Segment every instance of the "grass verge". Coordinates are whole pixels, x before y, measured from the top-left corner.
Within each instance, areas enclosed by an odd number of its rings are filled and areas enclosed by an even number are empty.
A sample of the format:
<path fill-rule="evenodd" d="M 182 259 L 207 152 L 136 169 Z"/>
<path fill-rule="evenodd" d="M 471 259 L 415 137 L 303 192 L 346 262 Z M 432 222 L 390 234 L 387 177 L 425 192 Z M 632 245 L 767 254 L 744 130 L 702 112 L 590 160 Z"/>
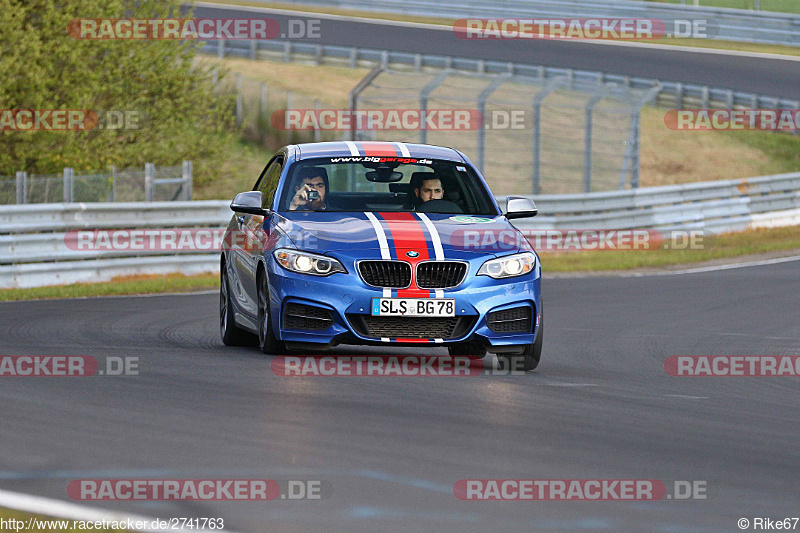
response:
<path fill-rule="evenodd" d="M 67 285 L 16 289 L 0 289 L 0 301 L 49 299 L 144 294 L 187 292 L 215 289 L 219 288 L 219 274 L 204 274 L 189 276 L 178 274 L 168 275 L 146 275 L 115 278 L 111 282 L 89 283 L 79 283 Z"/>
<path fill-rule="evenodd" d="M 755 230 L 740 233 L 706 237 L 697 243 L 702 245 L 702 249 L 660 249 L 649 251 L 638 251 L 632 250 L 618 251 L 541 252 L 540 256 L 545 273 L 550 272 L 599 271 L 629 270 L 643 268 L 656 268 L 738 258 L 745 256 L 795 250 L 800 254 L 800 225 L 791 227 Z"/>

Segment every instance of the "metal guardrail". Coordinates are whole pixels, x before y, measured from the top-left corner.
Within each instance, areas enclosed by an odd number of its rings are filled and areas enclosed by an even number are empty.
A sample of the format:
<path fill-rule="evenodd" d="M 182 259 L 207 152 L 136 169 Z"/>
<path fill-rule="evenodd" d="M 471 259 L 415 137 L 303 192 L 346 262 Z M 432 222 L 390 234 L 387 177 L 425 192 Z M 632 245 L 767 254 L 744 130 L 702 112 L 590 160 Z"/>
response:
<path fill-rule="evenodd" d="M 195 250 L 188 252 L 151 252 L 131 250 L 108 250 L 76 251 L 66 244 L 66 235 L 69 230 L 142 228 L 224 228 L 230 216 L 229 201 L 221 201 L 108 204 L 48 204 L 0 207 L 0 288 L 37 286 L 108 280 L 115 276 L 135 274 L 181 272 L 189 274 L 218 271 L 219 255 L 205 250 Z M 542 195 L 533 197 L 540 209 L 539 217 L 514 222 L 521 229 L 622 229 L 703 230 L 713 233 L 741 231 L 751 228 L 800 225 L 800 172 L 739 180 L 697 183 L 622 191 L 569 195 Z M 504 208 L 505 198 L 499 199 Z"/>
<path fill-rule="evenodd" d="M 597 18 L 601 17 L 618 18 L 643 18 L 663 20 L 670 23 L 676 20 L 706 20 L 717 30 L 715 34 L 708 34 L 711 39 L 796 46 L 800 46 L 800 15 L 738 9 L 707 7 L 693 7 L 652 2 L 609 0 L 491 0 L 384 0 L 377 2 L 370 0 L 289 0 L 289 3 L 409 15 L 455 19 L 472 18 Z"/>
<path fill-rule="evenodd" d="M 222 57 L 229 55 L 254 59 L 265 58 L 299 62 L 306 61 L 318 65 L 324 63 L 338 64 L 352 67 L 381 65 L 385 68 L 392 66 L 409 66 L 417 70 L 428 68 L 461 70 L 482 73 L 509 74 L 541 79 L 566 78 L 577 83 L 596 84 L 617 84 L 634 89 L 648 90 L 661 84 L 661 88 L 654 103 L 660 106 L 679 108 L 730 109 L 736 107 L 754 109 L 800 109 L 800 101 L 724 88 L 712 87 L 651 78 L 633 77 L 596 71 L 464 58 L 342 46 L 301 43 L 277 40 L 243 41 L 209 40 L 199 49 L 202 53 Z M 800 18 L 796 32 L 800 35 Z"/>

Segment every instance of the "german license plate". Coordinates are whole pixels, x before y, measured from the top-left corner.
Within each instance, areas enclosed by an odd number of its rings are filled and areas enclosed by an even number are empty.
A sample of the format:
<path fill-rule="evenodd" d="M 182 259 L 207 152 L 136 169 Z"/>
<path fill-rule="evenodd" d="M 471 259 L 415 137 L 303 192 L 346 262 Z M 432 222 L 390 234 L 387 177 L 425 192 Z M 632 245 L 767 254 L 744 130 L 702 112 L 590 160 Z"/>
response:
<path fill-rule="evenodd" d="M 411 316 L 434 317 L 450 317 L 455 316 L 455 299 L 436 299 L 430 298 L 426 299 L 406 298 L 373 298 L 371 312 L 372 316 Z"/>

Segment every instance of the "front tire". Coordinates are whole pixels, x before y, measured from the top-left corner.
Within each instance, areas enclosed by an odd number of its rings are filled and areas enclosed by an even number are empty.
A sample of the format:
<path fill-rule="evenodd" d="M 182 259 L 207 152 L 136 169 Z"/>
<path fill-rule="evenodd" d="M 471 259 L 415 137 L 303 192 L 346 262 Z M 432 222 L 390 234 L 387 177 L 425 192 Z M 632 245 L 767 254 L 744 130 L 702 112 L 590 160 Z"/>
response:
<path fill-rule="evenodd" d="M 259 349 L 265 354 L 279 355 L 286 352 L 286 348 L 285 343 L 281 341 L 274 335 L 270 313 L 269 296 L 269 289 L 266 275 L 262 270 L 258 276 L 258 328 Z"/>
<path fill-rule="evenodd" d="M 220 274 L 220 302 L 219 306 L 220 316 L 220 332 L 223 343 L 227 346 L 251 346 L 254 342 L 254 338 L 252 334 L 240 328 L 235 324 L 233 307 L 227 273 L 225 264 L 222 264 Z"/>
<path fill-rule="evenodd" d="M 514 371 L 520 369 L 524 371 L 534 370 L 538 366 L 540 362 L 543 344 L 543 334 L 544 322 L 542 309 L 540 316 L 540 322 L 534 342 L 533 344 L 526 345 L 524 351 L 520 354 L 498 354 L 498 359 L 501 369 Z"/>

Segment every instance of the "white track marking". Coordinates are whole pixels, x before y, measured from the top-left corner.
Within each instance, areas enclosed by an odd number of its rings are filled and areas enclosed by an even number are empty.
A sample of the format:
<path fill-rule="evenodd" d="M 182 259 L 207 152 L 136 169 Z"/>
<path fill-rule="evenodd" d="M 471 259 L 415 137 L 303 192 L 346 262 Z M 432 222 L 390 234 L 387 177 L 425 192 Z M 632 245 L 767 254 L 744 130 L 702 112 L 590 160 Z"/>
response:
<path fill-rule="evenodd" d="M 779 258 L 767 260 L 719 265 L 706 267 L 700 267 L 681 270 L 667 271 L 628 273 L 621 272 L 619 273 L 610 272 L 602 275 L 566 274 L 562 276 L 552 277 L 549 279 L 569 279 L 584 278 L 607 277 L 622 277 L 626 278 L 633 277 L 664 276 L 682 275 L 689 274 L 710 272 L 770 265 L 796 261 L 800 261 L 800 256 L 793 256 L 791 257 Z"/>

